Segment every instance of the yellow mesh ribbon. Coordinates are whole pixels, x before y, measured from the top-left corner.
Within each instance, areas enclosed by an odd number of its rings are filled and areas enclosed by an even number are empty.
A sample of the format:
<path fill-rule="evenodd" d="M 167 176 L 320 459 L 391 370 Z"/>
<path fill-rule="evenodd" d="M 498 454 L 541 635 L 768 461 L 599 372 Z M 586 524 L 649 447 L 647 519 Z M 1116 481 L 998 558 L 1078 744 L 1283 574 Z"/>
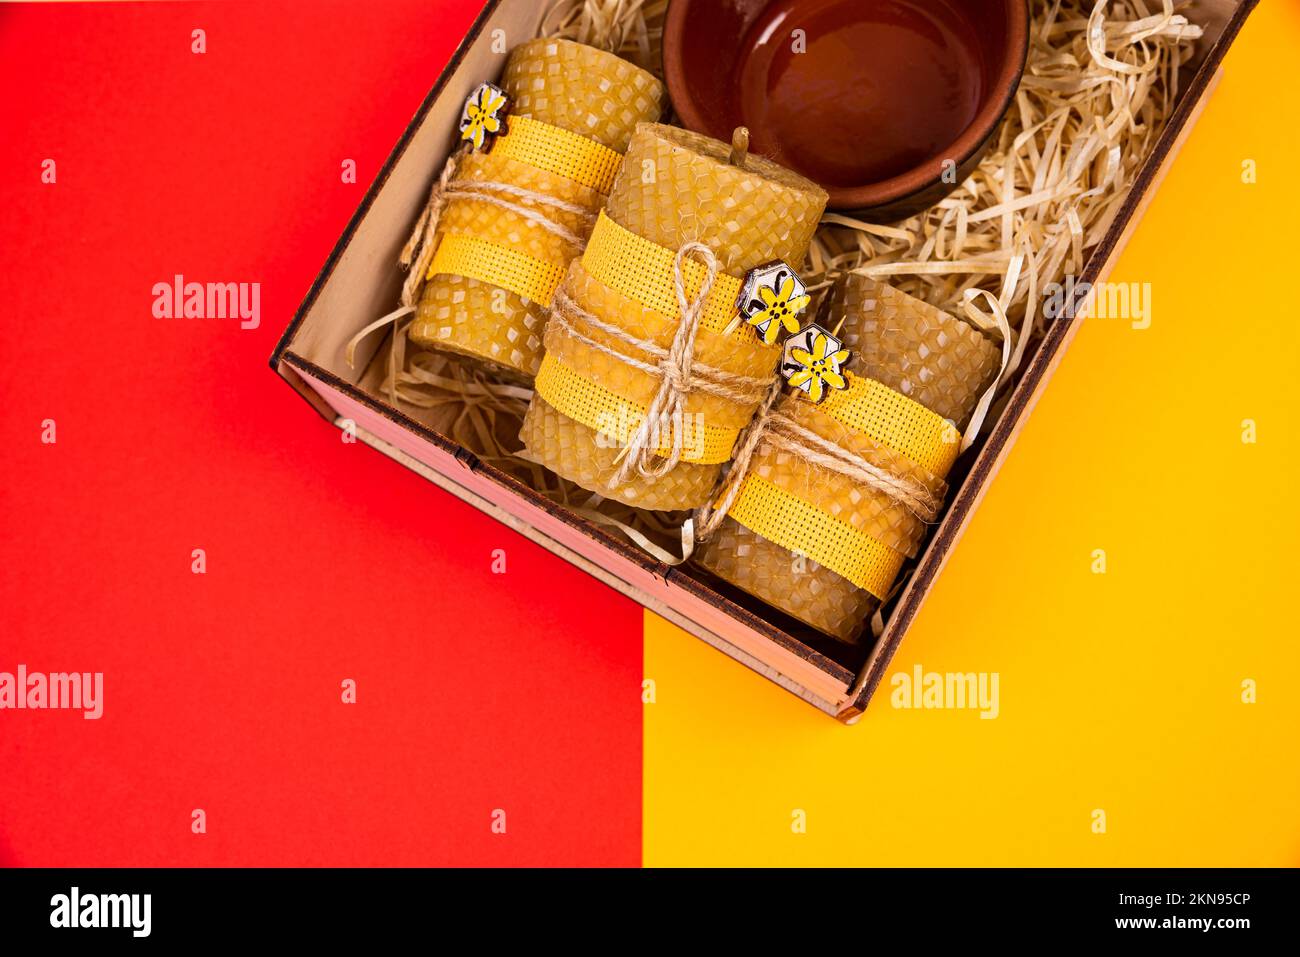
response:
<path fill-rule="evenodd" d="M 516 293 L 525 299 L 548 306 L 565 273 L 565 266 L 541 260 L 507 247 L 466 234 L 444 234 L 426 276 L 429 280 L 439 274 L 456 275 L 479 280 Z"/>
<path fill-rule="evenodd" d="M 898 453 L 937 476 L 945 476 L 960 452 L 960 436 L 950 422 L 919 403 L 875 380 L 846 373 L 849 388 L 831 392 L 819 408 L 849 428 Z"/>
<path fill-rule="evenodd" d="M 645 408 L 629 401 L 606 389 L 548 353 L 543 359 L 535 384 L 536 392 L 559 412 L 609 439 L 612 446 L 623 447 L 639 426 L 646 413 Z M 683 461 L 704 465 L 720 464 L 730 460 L 732 451 L 739 435 L 739 429 L 703 424 L 703 416 L 688 414 L 683 433 Z M 671 452 L 674 423 L 663 423 L 655 453 L 666 456 Z"/>
<path fill-rule="evenodd" d="M 675 251 L 654 243 L 619 225 L 602 210 L 582 259 L 583 268 L 597 280 L 625 296 L 675 321 L 680 320 L 681 314 L 675 289 L 674 274 Z M 700 327 L 721 334 L 736 316 L 741 280 L 719 271 L 705 304 Z M 706 273 L 705 266 L 690 258 L 682 264 L 687 300 L 693 300 L 702 286 Z M 751 340 L 754 335 L 753 327 L 742 325 L 732 334 Z"/>
<path fill-rule="evenodd" d="M 728 514 L 731 518 L 770 541 L 827 568 L 878 598 L 884 600 L 904 561 L 903 555 L 851 525 L 826 513 L 815 506 L 751 472 L 744 480 L 740 491 Z"/>
<path fill-rule="evenodd" d="M 512 116 L 507 119 L 507 133 L 497 138 L 492 147 L 492 155 L 500 155 L 564 177 L 605 195 L 609 193 L 622 161 L 621 154 L 594 140 L 571 131 L 524 116 Z"/>

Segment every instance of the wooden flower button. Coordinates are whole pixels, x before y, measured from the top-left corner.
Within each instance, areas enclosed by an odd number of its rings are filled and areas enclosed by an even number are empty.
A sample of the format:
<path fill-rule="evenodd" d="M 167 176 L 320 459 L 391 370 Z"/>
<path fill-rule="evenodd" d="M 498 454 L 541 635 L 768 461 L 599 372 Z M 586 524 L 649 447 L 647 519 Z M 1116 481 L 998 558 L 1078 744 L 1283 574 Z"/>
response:
<path fill-rule="evenodd" d="M 777 261 L 753 268 L 746 276 L 737 301 L 737 308 L 741 317 L 754 327 L 765 343 L 774 344 L 783 328 L 790 333 L 796 333 L 800 326 L 798 317 L 808 306 L 811 300 L 805 285 L 793 268 L 783 261 Z"/>
<path fill-rule="evenodd" d="M 850 351 L 843 348 L 843 342 L 815 324 L 806 327 L 785 342 L 781 371 L 791 387 L 803 393 L 813 403 L 821 402 L 832 390 L 843 390 L 849 386 L 842 369 L 850 357 Z"/>
<path fill-rule="evenodd" d="M 461 140 L 470 142 L 475 150 L 490 151 L 494 138 L 502 132 L 508 108 L 509 99 L 506 93 L 491 83 L 483 83 L 467 98 L 459 125 Z"/>

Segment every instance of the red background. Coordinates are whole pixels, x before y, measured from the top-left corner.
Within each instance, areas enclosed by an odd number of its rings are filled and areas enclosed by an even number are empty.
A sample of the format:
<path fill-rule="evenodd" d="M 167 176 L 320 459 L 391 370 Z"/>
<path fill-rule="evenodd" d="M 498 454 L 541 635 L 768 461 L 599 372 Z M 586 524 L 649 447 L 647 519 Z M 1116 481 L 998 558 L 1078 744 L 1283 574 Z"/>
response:
<path fill-rule="evenodd" d="M 0 711 L 0 863 L 12 865 L 639 863 L 641 822 L 641 611 L 628 601 L 362 445 L 347 445 L 267 368 L 274 344 L 374 175 L 480 7 L 461 0 L 375 2 L 124 4 L 0 8 L 0 194 L 6 370 L 0 378 L 0 671 L 104 671 L 104 718 L 93 722 L 69 711 Z M 153 319 L 151 286 L 179 272 L 194 281 L 261 282 L 261 327 L 244 332 L 235 321 Z M 490 573 L 492 549 L 507 550 L 507 574 Z M 358 681 L 357 704 L 340 702 L 342 679 Z M 507 811 L 507 834 L 490 833 L 492 809 Z M 207 834 L 191 834 L 192 809 L 206 810 Z M 57 444 L 41 444 L 42 420 L 57 421 Z M 206 549 L 207 574 L 191 573 L 193 548 Z M 341 162 L 356 160 L 358 184 L 341 183 Z M 206 30 L 207 53 L 190 52 L 193 29 Z M 57 161 L 57 183 L 40 182 L 45 158 Z"/>

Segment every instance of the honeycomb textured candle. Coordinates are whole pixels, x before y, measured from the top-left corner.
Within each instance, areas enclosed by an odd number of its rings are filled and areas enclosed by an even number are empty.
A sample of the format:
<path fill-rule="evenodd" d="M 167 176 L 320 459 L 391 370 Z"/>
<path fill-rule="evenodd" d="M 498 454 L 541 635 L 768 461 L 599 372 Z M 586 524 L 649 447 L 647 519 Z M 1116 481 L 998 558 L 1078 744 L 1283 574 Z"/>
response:
<path fill-rule="evenodd" d="M 862 486 L 841 473 L 810 463 L 805 456 L 765 440 L 758 447 L 749 472 L 754 478 L 712 537 L 696 551 L 696 561 L 720 577 L 823 632 L 843 641 L 858 640 L 868 619 L 888 593 L 897 566 L 916 555 L 927 529 L 925 521 L 876 488 Z M 963 320 L 928 305 L 876 280 L 852 275 L 835 287 L 829 314 L 831 327 L 844 319 L 840 337 L 852 352 L 851 373 L 911 400 L 953 425 L 950 438 L 963 428 L 999 369 L 1000 346 Z M 758 515 L 754 495 L 792 495 L 785 507 L 796 511 L 806 505 L 828 519 L 826 529 L 847 528 L 873 542 L 884 564 L 874 593 L 813 559 L 816 546 L 795 551 L 763 536 L 736 518 Z M 913 451 L 920 463 L 890 447 L 888 423 L 873 423 L 873 436 L 849 424 L 833 405 L 817 406 L 798 396 L 784 395 L 774 410 L 890 474 L 907 478 L 941 499 L 945 490 L 944 477 L 953 455 L 935 444 L 933 458 Z"/>
<path fill-rule="evenodd" d="M 658 118 L 663 108 L 664 88 L 652 75 L 607 52 L 563 39 L 535 39 L 513 49 L 500 83 L 510 102 L 506 131 L 488 151 L 468 153 L 457 168 L 456 180 L 470 185 L 445 204 L 438 226 L 440 245 L 409 333 L 415 344 L 472 356 L 511 378 L 532 380 L 540 364 L 549 295 L 589 234 L 596 213 L 602 208 L 620 156 L 639 122 Z M 493 203 L 493 196 L 542 215 L 561 229 L 550 231 L 527 216 Z M 566 205 L 548 205 L 524 193 L 551 197 Z"/>
<path fill-rule="evenodd" d="M 827 195 L 812 182 L 757 156 L 733 165 L 728 145 L 676 127 L 645 123 L 633 137 L 604 214 L 583 256 L 571 265 L 556 305 L 566 322 L 552 320 L 545 337 L 547 354 L 520 437 L 531 455 L 558 474 L 604 496 L 650 510 L 689 509 L 705 502 L 740 432 L 751 419 L 780 354 L 779 346 L 764 344 L 746 324 L 730 327 L 741 280 L 750 269 L 779 259 L 800 268 L 825 205 Z M 682 429 L 683 459 L 661 477 L 647 477 L 634 470 L 627 480 L 611 488 L 628 442 L 663 384 L 654 368 L 672 344 L 682 319 L 672 259 L 689 241 L 705 244 L 716 257 L 719 271 L 705 306 L 693 355 L 699 364 L 759 382 L 759 395 L 743 400 L 687 388 L 682 421 L 662 423 L 654 454 L 667 455 L 676 429 Z M 685 290 L 691 298 L 700 292 L 704 268 L 692 260 L 684 271 Z"/>

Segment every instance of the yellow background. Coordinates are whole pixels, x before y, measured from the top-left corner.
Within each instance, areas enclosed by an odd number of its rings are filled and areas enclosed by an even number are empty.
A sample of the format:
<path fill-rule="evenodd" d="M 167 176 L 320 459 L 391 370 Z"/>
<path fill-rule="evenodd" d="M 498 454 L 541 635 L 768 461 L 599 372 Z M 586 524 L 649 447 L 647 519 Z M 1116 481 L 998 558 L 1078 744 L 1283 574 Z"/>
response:
<path fill-rule="evenodd" d="M 991 721 L 971 711 L 894 710 L 885 684 L 857 726 L 844 727 L 651 614 L 646 619 L 645 674 L 657 684 L 657 702 L 645 707 L 644 850 L 646 864 L 1061 865 L 1294 865 L 1300 863 L 1300 656 L 1295 619 L 1300 512 L 1294 497 L 1300 376 L 1300 180 L 1300 100 L 1292 78 L 1300 57 L 1300 6 L 1291 0 L 1264 0 L 1227 56 L 1224 77 L 1110 279 L 1152 283 L 1153 324 L 1141 331 L 1120 320 L 1086 320 L 890 669 L 1000 673 L 1001 714 Z M 1258 703 L 1242 703 L 1242 680 L 1257 681 Z M 1092 573 L 1092 550 L 1106 550 L 1107 574 Z M 1242 443 L 1244 419 L 1257 421 L 1258 443 Z M 1106 834 L 1092 833 L 1093 809 L 1106 811 Z M 794 809 L 806 811 L 807 834 L 791 831 Z M 1257 162 L 1257 184 L 1241 181 L 1246 159 Z"/>

